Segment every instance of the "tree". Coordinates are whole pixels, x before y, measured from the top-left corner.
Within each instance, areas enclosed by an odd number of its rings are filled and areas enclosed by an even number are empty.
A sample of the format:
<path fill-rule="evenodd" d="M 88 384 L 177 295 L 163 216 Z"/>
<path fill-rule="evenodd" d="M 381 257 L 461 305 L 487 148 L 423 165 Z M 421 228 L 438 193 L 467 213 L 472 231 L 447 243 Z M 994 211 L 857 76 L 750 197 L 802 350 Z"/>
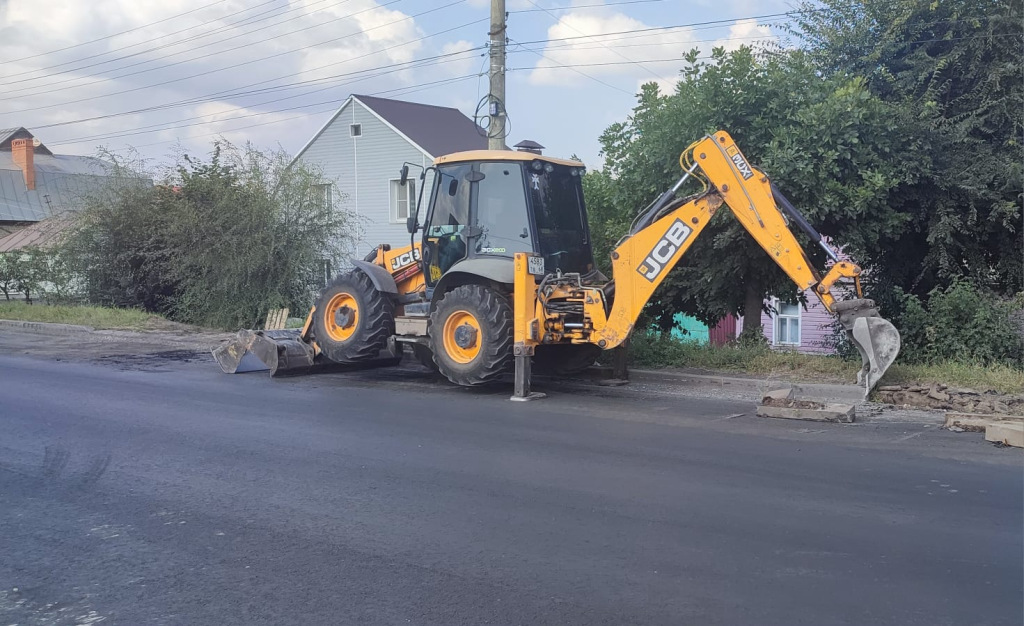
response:
<path fill-rule="evenodd" d="M 10 300 L 10 294 L 18 292 L 17 286 L 22 270 L 21 254 L 17 252 L 0 253 L 0 290 L 4 295 L 6 300 Z"/>
<path fill-rule="evenodd" d="M 322 186 L 327 183 L 317 171 L 301 163 L 292 164 L 282 151 L 263 152 L 250 145 L 239 147 L 217 141 L 208 159 L 185 156 L 160 184 L 153 187 L 144 163 L 131 156 L 108 155 L 114 170 L 110 185 L 91 197 L 62 250 L 72 271 L 83 277 L 89 301 L 162 313 L 180 321 L 224 328 L 253 327 L 272 308 L 289 307 L 296 311 L 308 306 L 316 289 L 323 285 L 325 265 L 337 265 L 343 250 L 356 239 L 356 220 L 338 204 L 326 201 Z"/>
<path fill-rule="evenodd" d="M 864 75 L 869 92 L 905 111 L 906 131 L 918 133 L 927 143 L 926 169 L 916 185 L 904 189 L 903 206 L 913 209 L 906 233 L 883 252 L 888 278 L 898 287 L 922 296 L 961 277 L 1007 295 L 1024 290 L 1024 265 L 1020 256 L 1024 245 L 1022 182 L 1024 175 L 1024 5 L 1016 0 L 826 0 L 800 4 L 793 30 L 825 75 Z"/>
<path fill-rule="evenodd" d="M 609 127 L 601 137 L 606 166 L 600 181 L 604 193 L 587 201 L 595 215 L 606 216 L 597 229 L 612 227 L 619 236 L 635 212 L 681 176 L 678 157 L 690 142 L 718 129 L 728 129 L 751 162 L 765 171 L 818 228 L 858 259 L 867 259 L 880 240 L 902 230 L 907 221 L 900 210 L 899 189 L 916 182 L 919 169 L 912 159 L 918 144 L 899 133 L 900 113 L 868 93 L 863 80 L 844 76 L 821 77 L 807 55 L 797 51 L 759 51 L 745 48 L 729 53 L 717 48 L 709 60 L 700 60 L 695 51 L 689 55 L 674 94 L 662 95 L 655 84 L 644 85 L 632 117 Z M 662 328 L 670 327 L 674 313 L 683 311 L 711 325 L 728 313 L 743 313 L 747 319 L 759 319 L 764 300 L 771 295 L 796 297 L 796 288 L 725 209 L 712 222 L 656 294 L 648 312 Z M 819 267 L 825 264 L 818 246 L 804 245 Z M 747 324 L 747 330 L 759 329 L 759 324 Z"/>
<path fill-rule="evenodd" d="M 337 267 L 344 251 L 352 247 L 357 235 L 356 217 L 325 197 L 322 187 L 326 182 L 319 171 L 301 162 L 292 164 L 284 151 L 263 152 L 249 145 L 241 148 L 218 143 L 209 161 L 187 157 L 178 170 L 181 189 L 179 203 L 188 218 L 175 221 L 171 231 L 173 239 L 183 252 L 172 272 L 179 284 L 172 311 L 177 319 L 225 327 L 253 327 L 271 308 L 289 307 L 295 310 L 307 309 L 313 296 L 324 284 L 324 266 Z"/>

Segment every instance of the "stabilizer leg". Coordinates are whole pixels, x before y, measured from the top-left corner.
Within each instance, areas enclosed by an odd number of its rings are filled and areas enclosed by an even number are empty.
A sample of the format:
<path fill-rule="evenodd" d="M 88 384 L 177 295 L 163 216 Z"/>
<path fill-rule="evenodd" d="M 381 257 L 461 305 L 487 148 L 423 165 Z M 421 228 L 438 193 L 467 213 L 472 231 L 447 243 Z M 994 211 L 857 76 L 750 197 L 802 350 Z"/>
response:
<path fill-rule="evenodd" d="M 546 394 L 538 392 L 531 392 L 531 363 L 533 350 L 532 346 L 515 345 L 514 350 L 514 393 L 510 399 L 513 401 L 528 401 L 543 398 Z"/>

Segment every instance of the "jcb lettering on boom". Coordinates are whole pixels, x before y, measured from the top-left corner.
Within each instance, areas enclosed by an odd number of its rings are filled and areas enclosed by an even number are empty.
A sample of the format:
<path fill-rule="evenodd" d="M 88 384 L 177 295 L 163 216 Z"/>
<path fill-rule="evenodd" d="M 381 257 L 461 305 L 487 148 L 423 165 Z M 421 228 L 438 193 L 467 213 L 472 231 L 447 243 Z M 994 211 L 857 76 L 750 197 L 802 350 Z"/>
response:
<path fill-rule="evenodd" d="M 749 164 L 745 160 L 743 156 L 738 151 L 731 152 L 730 157 L 739 172 L 744 180 L 747 180 L 753 177 L 753 172 Z"/>
<path fill-rule="evenodd" d="M 396 257 L 391 260 L 391 267 L 392 271 L 397 270 L 415 261 L 420 261 L 420 252 L 418 248 L 414 248 L 411 252 L 408 252 Z"/>
<path fill-rule="evenodd" d="M 648 280 L 652 282 L 658 277 L 666 264 L 670 262 L 680 247 L 693 230 L 681 220 L 677 219 L 670 226 L 666 233 L 662 236 L 644 261 L 638 268 L 638 272 Z"/>

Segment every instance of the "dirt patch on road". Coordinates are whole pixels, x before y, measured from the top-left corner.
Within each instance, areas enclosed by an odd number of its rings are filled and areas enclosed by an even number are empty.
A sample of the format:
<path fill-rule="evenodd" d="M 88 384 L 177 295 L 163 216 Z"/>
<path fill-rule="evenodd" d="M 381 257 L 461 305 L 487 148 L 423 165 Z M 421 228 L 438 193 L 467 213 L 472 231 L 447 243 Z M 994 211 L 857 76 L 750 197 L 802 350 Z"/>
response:
<path fill-rule="evenodd" d="M 210 353 L 193 350 L 161 350 L 163 351 L 134 354 L 122 354 L 104 355 L 94 359 L 96 363 L 113 366 L 119 369 L 135 371 L 159 371 L 172 364 L 179 363 L 189 363 L 200 360 L 205 362 L 211 360 Z"/>

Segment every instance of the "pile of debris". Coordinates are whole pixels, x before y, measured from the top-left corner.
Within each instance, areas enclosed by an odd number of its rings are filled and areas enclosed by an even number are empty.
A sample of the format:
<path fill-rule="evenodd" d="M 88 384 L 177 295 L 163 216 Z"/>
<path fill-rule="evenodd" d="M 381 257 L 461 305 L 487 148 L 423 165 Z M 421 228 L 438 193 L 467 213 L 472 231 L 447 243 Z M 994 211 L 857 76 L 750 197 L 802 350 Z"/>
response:
<path fill-rule="evenodd" d="M 1006 395 L 991 391 L 979 392 L 972 389 L 947 387 L 941 383 L 933 386 L 911 385 L 893 385 L 878 387 L 877 396 L 879 401 L 891 404 L 923 408 L 957 411 L 967 413 L 1013 415 L 1024 415 L 1024 394 Z"/>

